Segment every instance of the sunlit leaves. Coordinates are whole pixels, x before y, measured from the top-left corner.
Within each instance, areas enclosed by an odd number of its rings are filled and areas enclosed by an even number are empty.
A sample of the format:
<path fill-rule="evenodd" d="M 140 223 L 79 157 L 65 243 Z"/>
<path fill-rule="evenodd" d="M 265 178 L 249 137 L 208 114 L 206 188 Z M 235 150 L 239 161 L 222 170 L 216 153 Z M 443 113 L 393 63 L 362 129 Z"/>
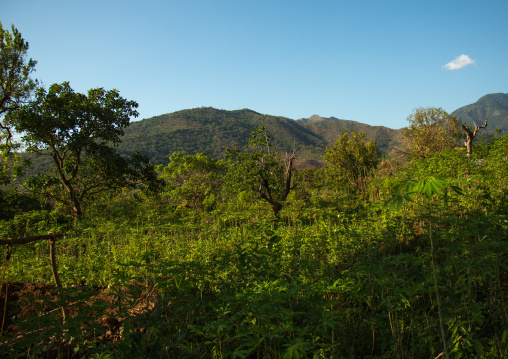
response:
<path fill-rule="evenodd" d="M 126 128 L 129 124 L 130 118 L 138 115 L 136 109 L 138 105 L 135 101 L 131 101 L 121 98 L 117 90 L 111 90 L 107 91 L 102 88 L 92 89 L 86 94 L 78 93 L 73 90 L 68 82 L 50 85 L 49 90 L 39 89 L 34 102 L 21 108 L 16 114 L 17 121 L 15 129 L 26 134 L 22 137 L 26 143 L 28 151 L 39 151 L 47 149 L 56 150 L 60 152 L 71 151 L 71 152 L 86 151 L 100 143 L 117 145 Z"/>
<path fill-rule="evenodd" d="M 5 115 L 16 109 L 21 105 L 28 101 L 33 91 L 37 86 L 37 82 L 29 77 L 35 70 L 36 61 L 27 58 L 27 54 L 29 45 L 23 38 L 20 32 L 12 25 L 10 32 L 2 27 L 2 23 L 0 21 L 0 120 Z M 10 117 L 6 122 L 0 121 L 0 139 L 6 138 L 10 140 L 12 126 L 15 119 Z"/>
<path fill-rule="evenodd" d="M 411 155 L 418 157 L 426 157 L 433 153 L 439 152 L 447 148 L 453 148 L 458 144 L 458 140 L 461 135 L 458 119 L 450 115 L 441 108 L 418 108 L 407 119 L 410 124 L 408 128 L 404 130 L 404 140 Z"/>
<path fill-rule="evenodd" d="M 30 77 L 35 70 L 36 61 L 27 58 L 29 44 L 23 38 L 20 32 L 12 24 L 11 31 L 4 29 L 0 21 L 0 185 L 4 185 L 10 182 L 10 170 L 18 165 L 17 159 L 11 152 L 19 147 L 13 137 L 14 134 L 13 129 L 16 119 L 10 114 L 29 100 L 38 83 Z"/>
<path fill-rule="evenodd" d="M 379 151 L 375 142 L 371 139 L 367 139 L 366 134 L 353 131 L 350 133 L 345 129 L 342 134 L 333 147 L 327 148 L 325 156 L 327 163 L 326 174 L 329 182 L 338 190 L 345 189 L 355 192 L 363 192 L 365 189 L 365 180 L 377 166 L 379 162 Z"/>
<path fill-rule="evenodd" d="M 468 184 L 469 181 L 444 178 L 433 176 L 417 181 L 410 178 L 402 182 L 397 186 L 395 188 L 395 192 L 389 195 L 390 197 L 385 204 L 391 212 L 395 209 L 402 210 L 404 202 L 412 202 L 414 195 L 418 195 L 422 196 L 428 200 L 430 200 L 434 197 L 438 197 L 442 199 L 446 202 L 448 199 L 450 191 L 459 195 L 464 195 L 464 190 L 457 184 Z"/>
<path fill-rule="evenodd" d="M 180 152 L 174 152 L 170 157 L 170 163 L 166 166 L 158 166 L 162 176 L 167 182 L 165 191 L 169 196 L 172 201 L 176 201 L 183 206 L 188 206 L 194 209 L 211 209 L 217 202 L 222 185 L 224 174 L 226 170 L 226 164 L 223 160 L 217 161 L 201 153 L 194 155 L 184 155 Z"/>
<path fill-rule="evenodd" d="M 137 103 L 121 98 L 117 90 L 107 91 L 101 88 L 88 90 L 88 94 L 76 93 L 67 82 L 50 86 L 49 90 L 39 89 L 33 102 L 23 106 L 15 112 L 15 127 L 17 131 L 24 133 L 23 139 L 26 144 L 26 151 L 51 156 L 54 172 L 43 176 L 35 177 L 27 184 L 34 192 L 49 199 L 55 200 L 71 208 L 76 218 L 82 214 L 81 204 L 86 198 L 102 192 L 132 184 L 139 184 L 145 180 L 155 181 L 155 173 L 147 158 L 136 153 L 131 160 L 126 160 L 110 147 L 118 144 L 125 128 L 129 125 L 130 117 L 137 116 Z M 38 181 L 48 176 L 53 180 L 50 186 L 46 180 L 42 182 Z"/>
<path fill-rule="evenodd" d="M 237 196 L 241 191 L 246 190 L 252 192 L 259 198 L 270 204 L 276 217 L 278 217 L 290 192 L 293 188 L 292 173 L 293 175 L 293 163 L 296 153 L 283 155 L 272 146 L 269 133 L 263 126 L 253 132 L 248 146 L 242 151 L 236 148 L 228 151 L 226 158 L 230 160 L 227 172 L 225 190 Z"/>

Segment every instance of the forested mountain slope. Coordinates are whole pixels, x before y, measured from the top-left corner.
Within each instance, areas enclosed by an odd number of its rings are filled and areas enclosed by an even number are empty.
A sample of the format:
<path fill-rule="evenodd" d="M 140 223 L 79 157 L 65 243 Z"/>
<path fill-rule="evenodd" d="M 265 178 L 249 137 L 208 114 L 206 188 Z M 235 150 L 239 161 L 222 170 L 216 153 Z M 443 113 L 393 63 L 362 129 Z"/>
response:
<path fill-rule="evenodd" d="M 397 130 L 392 129 L 382 126 L 372 126 L 358 122 L 338 119 L 334 117 L 326 118 L 315 115 L 307 119 L 301 119 L 297 120 L 303 126 L 324 139 L 328 146 L 333 145 L 340 135 L 343 130 L 353 131 L 366 133 L 367 137 L 375 139 L 379 150 L 384 154 L 389 154 L 394 147 L 401 147 L 402 143 L 402 135 L 403 131 L 401 129 Z"/>
<path fill-rule="evenodd" d="M 472 127 L 474 121 L 479 125 L 483 125 L 486 118 L 488 121 L 488 125 L 484 133 L 493 132 L 498 128 L 504 133 L 508 133 L 508 94 L 498 93 L 484 95 L 475 103 L 460 108 L 454 111 L 451 115 L 458 117 L 462 123 L 465 123 Z"/>
<path fill-rule="evenodd" d="M 202 153 L 213 158 L 219 158 L 225 153 L 225 148 L 240 147 L 247 145 L 251 132 L 263 125 L 271 134 L 273 142 L 278 149 L 290 151 L 294 148 L 298 151 L 299 160 L 320 159 L 327 147 L 334 144 L 343 129 L 354 130 L 364 132 L 376 140 L 382 152 L 387 154 L 391 146 L 400 144 L 401 131 L 378 126 L 371 126 L 351 121 L 340 120 L 335 118 L 320 118 L 316 121 L 293 120 L 288 118 L 264 115 L 248 109 L 232 111 L 221 110 L 209 107 L 201 107 L 158 116 L 132 123 L 126 130 L 122 143 L 118 148 L 121 153 L 130 154 L 137 150 L 147 155 L 154 164 L 167 164 L 169 156 L 175 151 L 180 151 L 186 154 Z"/>
<path fill-rule="evenodd" d="M 208 156 L 218 158 L 224 154 L 225 148 L 242 147 L 247 144 L 252 131 L 264 125 L 269 131 L 277 148 L 285 150 L 291 150 L 294 144 L 298 150 L 306 150 L 310 148 L 324 149 L 325 145 L 321 138 L 292 120 L 286 118 L 264 115 L 247 109 L 234 111 L 220 110 L 208 107 L 180 111 L 154 117 L 137 122 L 133 122 L 126 131 L 123 141 L 119 148 L 120 152 L 129 153 L 139 150 L 149 156 L 152 162 L 158 164 L 164 164 L 168 162 L 168 157 L 175 151 L 180 151 L 187 154 L 203 153 Z"/>
<path fill-rule="evenodd" d="M 266 128 L 272 136 L 272 141 L 278 150 L 291 151 L 294 147 L 297 152 L 297 164 L 310 160 L 321 160 L 326 148 L 335 144 L 343 130 L 363 132 L 375 140 L 382 154 L 387 156 L 395 148 L 401 148 L 403 129 L 394 130 L 383 126 L 372 126 L 354 121 L 344 120 L 333 117 L 328 118 L 315 115 L 295 120 L 279 116 L 264 115 L 249 109 L 230 111 L 206 107 L 183 110 L 154 117 L 131 123 L 127 128 L 118 149 L 121 154 L 130 155 L 136 151 L 146 154 L 153 164 L 168 164 L 171 153 L 178 151 L 188 154 L 202 153 L 216 159 L 223 157 L 226 148 L 243 147 L 248 144 L 252 131 L 262 126 Z M 508 133 L 508 94 L 497 93 L 484 96 L 475 103 L 457 109 L 452 114 L 471 126 L 475 122 L 481 126 L 486 118 L 490 121 L 484 133 L 492 132 L 499 127 L 503 133 Z"/>

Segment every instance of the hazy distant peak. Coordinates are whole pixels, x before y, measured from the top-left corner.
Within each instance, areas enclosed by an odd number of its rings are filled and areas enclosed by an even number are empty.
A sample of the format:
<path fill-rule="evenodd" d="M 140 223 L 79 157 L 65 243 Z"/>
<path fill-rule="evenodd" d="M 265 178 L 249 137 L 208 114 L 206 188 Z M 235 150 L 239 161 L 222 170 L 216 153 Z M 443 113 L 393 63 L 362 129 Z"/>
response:
<path fill-rule="evenodd" d="M 504 100 L 506 100 L 508 97 L 508 93 L 490 93 L 492 94 L 488 94 L 481 97 L 477 102 L 481 102 L 486 100 L 487 99 Z"/>
<path fill-rule="evenodd" d="M 315 114 L 313 115 L 309 118 L 309 121 L 314 122 L 325 120 L 326 119 L 316 114 Z"/>
<path fill-rule="evenodd" d="M 332 119 L 336 119 L 334 118 L 325 118 L 320 116 L 316 114 L 315 114 L 307 118 L 302 118 L 295 120 L 301 123 L 311 123 L 323 121 Z"/>

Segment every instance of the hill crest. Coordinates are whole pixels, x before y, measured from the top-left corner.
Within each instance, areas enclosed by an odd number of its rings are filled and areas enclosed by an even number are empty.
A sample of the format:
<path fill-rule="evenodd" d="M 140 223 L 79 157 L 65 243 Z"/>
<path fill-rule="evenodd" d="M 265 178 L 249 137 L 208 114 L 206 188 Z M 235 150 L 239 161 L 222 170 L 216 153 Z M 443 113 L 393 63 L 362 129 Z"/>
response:
<path fill-rule="evenodd" d="M 472 104 L 464 106 L 452 112 L 452 115 L 458 117 L 461 123 L 465 123 L 471 125 L 475 122 L 479 125 L 483 124 L 484 120 L 488 119 L 488 125 L 484 132 L 489 133 L 493 133 L 498 127 L 504 133 L 508 132 L 508 94 L 502 93 L 493 93 L 481 97 L 479 100 Z"/>
<path fill-rule="evenodd" d="M 400 138 L 395 134 L 401 131 L 384 128 L 362 124 L 353 121 L 341 120 L 334 117 L 327 118 L 316 115 L 311 116 L 308 120 L 295 120 L 279 116 L 264 115 L 250 109 L 232 110 L 221 110 L 210 107 L 202 107 L 192 109 L 182 110 L 134 122 L 127 129 L 118 150 L 127 156 L 138 150 L 147 155 L 154 164 L 168 164 L 169 156 L 175 151 L 180 151 L 185 154 L 203 153 L 208 156 L 215 158 L 221 158 L 226 148 L 243 147 L 247 145 L 252 132 L 263 125 L 270 132 L 275 147 L 280 150 L 291 150 L 295 147 L 300 161 L 309 160 L 320 160 L 328 146 L 332 146 L 338 139 L 343 129 L 353 130 L 365 132 L 377 141 L 382 152 L 386 153 L 395 138 Z"/>

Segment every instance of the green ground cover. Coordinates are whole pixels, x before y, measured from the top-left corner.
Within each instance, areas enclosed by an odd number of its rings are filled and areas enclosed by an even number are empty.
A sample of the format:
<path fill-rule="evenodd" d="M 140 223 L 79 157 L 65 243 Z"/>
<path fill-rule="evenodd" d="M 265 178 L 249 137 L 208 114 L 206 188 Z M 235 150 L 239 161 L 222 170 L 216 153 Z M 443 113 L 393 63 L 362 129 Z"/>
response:
<path fill-rule="evenodd" d="M 53 325 L 51 335 L 73 343 L 74 357 L 164 358 L 377 358 L 498 358 L 508 355 L 508 265 L 508 185 L 507 136 L 477 148 L 477 155 L 483 162 L 466 161 L 462 152 L 447 151 L 391 169 L 391 174 L 378 170 L 369 181 L 366 192 L 360 195 L 327 187 L 316 171 L 314 180 L 304 181 L 305 175 L 294 176 L 301 186 L 290 195 L 279 220 L 275 220 L 268 204 L 250 197 L 216 203 L 208 208 L 192 209 L 162 196 L 128 192 L 91 204 L 85 216 L 74 226 L 72 217 L 56 209 L 22 212 L 0 223 L 1 238 L 30 236 L 50 231 L 66 233 L 66 238 L 58 242 L 58 263 L 64 287 L 70 288 L 84 280 L 91 286 L 105 286 L 121 300 L 109 304 L 122 319 L 121 334 L 115 341 L 94 341 L 89 331 L 77 330 L 84 322 L 68 320 L 64 325 Z M 46 242 L 13 247 L 9 268 L 10 281 L 52 283 Z M 28 330 L 15 344 L 0 350 L 3 355 L 19 356 L 46 357 L 38 343 L 50 340 L 47 331 L 29 334 Z M 137 315 L 127 314 L 144 292 L 139 288 L 152 288 L 152 300 L 146 300 L 147 310 Z"/>

